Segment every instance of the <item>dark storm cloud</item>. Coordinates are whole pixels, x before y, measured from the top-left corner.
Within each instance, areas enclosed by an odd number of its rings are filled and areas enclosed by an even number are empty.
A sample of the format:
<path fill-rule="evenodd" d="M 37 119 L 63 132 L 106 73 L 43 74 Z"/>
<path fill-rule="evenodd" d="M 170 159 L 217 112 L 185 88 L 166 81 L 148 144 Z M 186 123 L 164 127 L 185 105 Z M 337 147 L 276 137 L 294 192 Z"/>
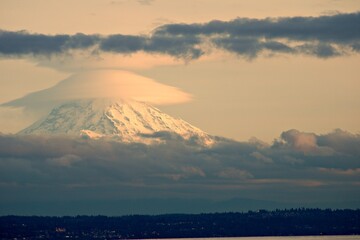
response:
<path fill-rule="evenodd" d="M 278 192 L 290 192 L 295 199 L 322 200 L 314 193 L 321 193 L 325 198 L 332 197 L 336 200 L 338 191 L 344 191 L 343 199 L 351 201 L 357 198 L 360 173 L 360 153 L 358 149 L 360 136 L 339 130 L 323 135 L 290 130 L 283 133 L 270 147 L 256 142 L 238 142 L 221 139 L 217 144 L 209 148 L 200 147 L 173 134 L 161 132 L 147 137 L 164 139 L 166 143 L 152 145 L 120 143 L 105 139 L 97 140 L 71 138 L 64 136 L 53 137 L 39 136 L 0 135 L 0 187 L 7 197 L 16 199 L 25 192 L 32 197 L 47 197 L 46 192 L 33 194 L 40 189 L 57 190 L 60 199 L 73 197 L 61 193 L 72 192 L 81 198 L 94 197 L 101 193 L 106 198 L 111 199 L 115 197 L 199 197 L 212 198 L 220 195 L 228 197 L 242 197 L 246 194 L 259 197 L 272 196 Z"/>
<path fill-rule="evenodd" d="M 167 24 L 154 29 L 151 35 L 138 35 L 140 36 L 118 34 L 105 36 L 80 34 L 72 35 L 54 35 L 34 34 L 23 31 L 16 32 L 0 31 L 0 54 L 16 56 L 31 54 L 32 55 L 46 55 L 67 53 L 71 49 L 91 49 L 97 52 L 110 52 L 120 54 L 129 54 L 141 51 L 149 53 L 158 53 L 170 55 L 177 58 L 196 59 L 209 52 L 211 48 L 217 48 L 249 58 L 254 58 L 263 52 L 272 53 L 303 54 L 324 58 L 342 55 L 353 52 L 359 52 L 360 38 L 360 13 L 338 14 L 329 16 L 274 18 L 258 19 L 238 18 L 231 21 L 213 21 L 201 24 Z"/>

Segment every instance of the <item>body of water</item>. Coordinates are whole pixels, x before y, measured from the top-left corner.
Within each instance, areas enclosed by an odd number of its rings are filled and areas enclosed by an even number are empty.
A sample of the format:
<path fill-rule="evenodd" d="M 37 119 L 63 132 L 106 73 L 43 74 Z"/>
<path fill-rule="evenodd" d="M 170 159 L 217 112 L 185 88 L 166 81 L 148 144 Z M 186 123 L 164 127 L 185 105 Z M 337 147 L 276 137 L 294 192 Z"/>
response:
<path fill-rule="evenodd" d="M 189 238 L 187 239 L 200 240 L 360 240 L 360 235 L 353 235 L 349 236 L 290 236 L 270 237 L 242 237 L 222 238 Z M 173 240 L 186 240 L 183 238 L 181 239 L 170 239 Z"/>

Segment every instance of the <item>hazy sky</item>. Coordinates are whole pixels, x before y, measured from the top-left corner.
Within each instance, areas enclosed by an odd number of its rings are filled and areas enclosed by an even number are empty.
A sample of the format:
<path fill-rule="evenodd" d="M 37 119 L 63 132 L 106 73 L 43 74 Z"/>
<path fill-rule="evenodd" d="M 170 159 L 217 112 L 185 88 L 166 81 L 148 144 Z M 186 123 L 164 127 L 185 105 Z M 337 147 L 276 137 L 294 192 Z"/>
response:
<path fill-rule="evenodd" d="M 359 207 L 360 139 L 360 0 L 110 0 L 0 0 L 0 110 L 0 191 L 5 194 L 0 198 L 0 214 L 64 214 L 56 203 L 74 207 L 69 213 L 111 213 L 114 209 L 109 201 L 140 199 L 139 205 L 150 203 L 145 199 L 170 198 L 220 200 L 244 198 L 278 202 L 298 206 Z M 7 134 L 17 132 L 38 119 L 42 104 L 50 104 L 53 99 L 65 99 L 80 95 L 115 96 L 124 85 L 130 86 L 125 94 L 157 104 L 160 109 L 172 116 L 179 117 L 208 133 L 241 141 L 225 141 L 211 148 L 199 149 L 188 142 L 168 138 L 166 144 L 153 146 L 81 139 L 63 136 L 26 136 Z M 75 206 L 84 206 L 92 201 L 95 207 L 80 212 Z M 113 87 L 119 74 L 130 77 Z M 104 71 L 109 77 L 102 81 L 98 74 Z M 80 90 L 87 83 L 92 91 Z M 124 207 L 118 214 L 132 212 Z M 101 206 L 109 206 L 109 212 L 101 210 Z M 18 106 L 26 107 L 28 111 L 22 111 Z M 194 206 L 189 211 L 200 211 Z"/>
<path fill-rule="evenodd" d="M 249 50 L 236 49 L 228 40 L 220 39 L 216 48 L 206 43 L 211 40 L 206 39 L 201 42 L 204 54 L 196 56 L 198 49 L 183 50 L 188 46 L 162 50 L 154 42 L 151 51 L 122 52 L 118 49 L 111 49 L 111 38 L 103 44 L 104 53 L 85 52 L 80 49 L 73 49 L 65 53 L 53 53 L 2 54 L 0 62 L 0 102 L 7 102 L 31 92 L 52 86 L 59 81 L 80 70 L 98 68 L 113 68 L 132 71 L 163 83 L 177 87 L 193 95 L 193 101 L 185 104 L 164 107 L 160 108 L 169 114 L 180 117 L 212 134 L 233 138 L 239 140 L 246 140 L 253 136 L 270 142 L 283 130 L 294 128 L 323 134 L 339 127 L 358 134 L 360 118 L 360 83 L 358 79 L 360 56 L 356 51 L 336 52 L 340 45 L 330 50 L 329 45 L 305 47 L 305 44 L 321 44 L 322 35 L 310 40 L 285 34 L 265 42 L 263 32 L 253 38 L 261 44 L 249 46 L 245 45 L 255 41 L 250 37 L 240 40 Z M 164 1 L 160 0 L 146 1 L 115 0 L 103 1 L 94 0 L 86 1 L 37 1 L 0 0 L 0 28 L 4 31 L 17 33 L 24 29 L 29 35 L 40 34 L 47 36 L 65 34 L 73 35 L 79 33 L 106 37 L 114 35 L 148 37 L 160 26 L 167 24 L 186 24 L 201 23 L 206 24 L 214 20 L 220 20 L 231 25 L 231 21 L 238 18 L 262 19 L 300 16 L 304 17 L 355 13 L 360 10 L 360 2 L 355 0 L 288 1 L 284 0 L 262 1 L 225 0 L 220 2 L 214 0 Z M 5 132 L 16 132 L 34 120 L 20 116 L 15 109 L 2 109 L 0 131 Z M 330 39 L 330 44 L 337 45 L 336 39 Z M 358 36 L 358 22 L 353 31 Z M 189 37 L 186 41 L 198 41 Z M 299 41 L 304 43 L 301 49 Z M 28 43 L 32 40 L 24 40 Z"/>

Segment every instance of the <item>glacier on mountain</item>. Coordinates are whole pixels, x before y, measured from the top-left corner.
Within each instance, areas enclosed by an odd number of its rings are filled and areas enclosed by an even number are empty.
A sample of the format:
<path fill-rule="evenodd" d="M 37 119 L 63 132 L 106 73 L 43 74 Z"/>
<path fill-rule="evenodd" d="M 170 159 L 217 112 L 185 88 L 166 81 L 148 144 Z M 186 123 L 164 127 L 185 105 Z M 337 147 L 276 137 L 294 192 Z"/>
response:
<path fill-rule="evenodd" d="M 52 109 L 46 117 L 19 132 L 21 134 L 69 135 L 95 139 L 107 137 L 124 142 L 137 142 L 149 144 L 162 141 L 159 132 L 166 132 L 177 135 L 186 140 L 191 140 L 203 146 L 208 146 L 214 144 L 214 137 L 213 137 L 183 120 L 172 117 L 162 112 L 158 109 L 146 103 L 137 101 L 120 99 L 87 99 L 68 101 Z"/>

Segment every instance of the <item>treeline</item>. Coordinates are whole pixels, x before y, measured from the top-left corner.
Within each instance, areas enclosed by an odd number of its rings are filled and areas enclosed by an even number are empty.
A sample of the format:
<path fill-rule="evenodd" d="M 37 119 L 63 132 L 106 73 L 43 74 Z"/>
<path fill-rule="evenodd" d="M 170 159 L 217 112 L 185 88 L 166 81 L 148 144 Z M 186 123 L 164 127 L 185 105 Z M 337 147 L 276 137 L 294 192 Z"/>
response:
<path fill-rule="evenodd" d="M 303 209 L 296 209 L 267 211 L 263 210 L 238 213 L 184 214 L 173 214 L 149 216 L 145 215 L 139 215 L 115 217 L 99 216 L 77 216 L 51 217 L 29 216 L 0 216 L 0 239 L 6 239 L 20 238 L 25 239 L 67 239 L 71 238 L 84 239 L 150 238 L 165 238 L 226 237 L 253 236 L 276 236 L 323 235 L 360 235 L 360 210 Z"/>

